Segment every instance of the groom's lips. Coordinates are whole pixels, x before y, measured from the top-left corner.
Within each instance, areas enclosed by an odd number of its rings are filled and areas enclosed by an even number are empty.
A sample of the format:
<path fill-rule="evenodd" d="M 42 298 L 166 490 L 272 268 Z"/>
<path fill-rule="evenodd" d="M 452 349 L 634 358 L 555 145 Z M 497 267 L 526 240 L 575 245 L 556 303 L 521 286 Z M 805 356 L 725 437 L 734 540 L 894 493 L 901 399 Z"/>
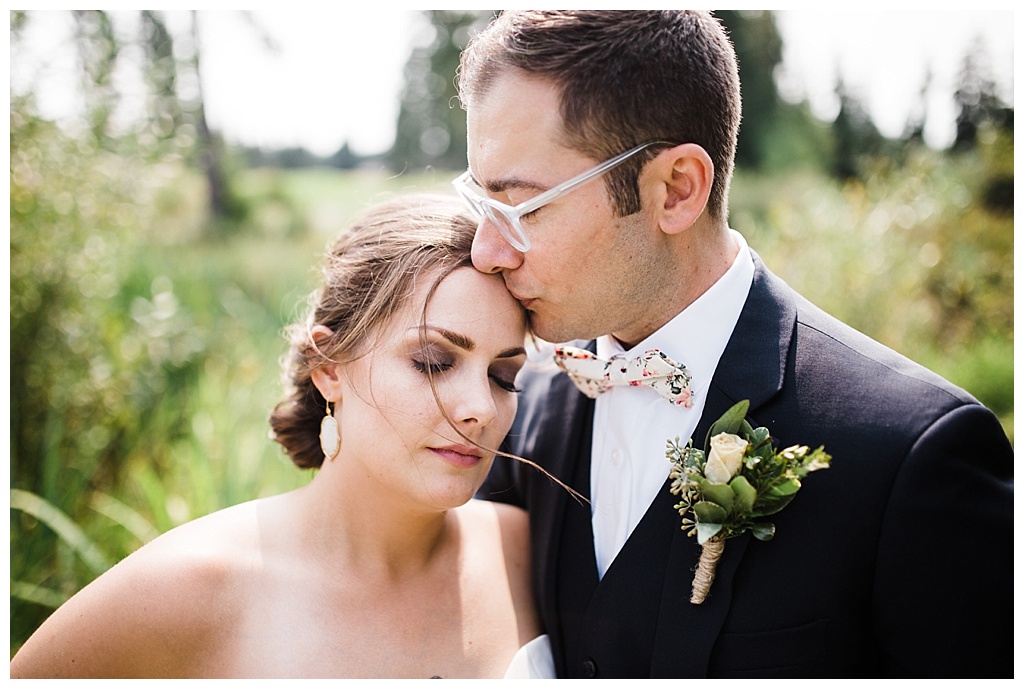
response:
<path fill-rule="evenodd" d="M 526 309 L 529 310 L 531 305 L 537 300 L 534 298 L 522 297 L 515 293 L 510 290 L 511 295 Z"/>

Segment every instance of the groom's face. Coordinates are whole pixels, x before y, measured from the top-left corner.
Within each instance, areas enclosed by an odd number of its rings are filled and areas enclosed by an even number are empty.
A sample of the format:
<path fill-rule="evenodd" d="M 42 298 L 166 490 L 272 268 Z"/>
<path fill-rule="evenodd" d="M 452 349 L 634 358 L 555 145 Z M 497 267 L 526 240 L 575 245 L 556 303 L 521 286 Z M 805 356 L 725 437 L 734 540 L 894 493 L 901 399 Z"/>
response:
<path fill-rule="evenodd" d="M 491 222 L 483 219 L 478 228 L 472 251 L 474 265 L 484 273 L 501 272 L 511 293 L 528 309 L 533 330 L 543 339 L 555 342 L 590 338 L 609 333 L 627 335 L 643 329 L 641 307 L 650 291 L 647 279 L 655 258 L 655 234 L 643 212 L 622 218 L 616 216 L 603 176 L 574 190 L 521 219 L 532 245 L 526 253 L 511 247 Z M 559 90 L 553 82 L 511 70 L 501 73 L 490 88 L 468 107 L 468 156 L 472 178 L 492 198 L 513 207 L 601 163 L 568 147 L 563 134 Z"/>

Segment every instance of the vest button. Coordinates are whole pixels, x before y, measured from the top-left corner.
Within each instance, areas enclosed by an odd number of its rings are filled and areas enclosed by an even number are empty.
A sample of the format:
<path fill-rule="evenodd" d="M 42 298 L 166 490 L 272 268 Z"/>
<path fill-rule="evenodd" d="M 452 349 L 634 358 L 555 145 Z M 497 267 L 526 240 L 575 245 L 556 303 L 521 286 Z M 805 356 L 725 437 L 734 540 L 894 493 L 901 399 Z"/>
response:
<path fill-rule="evenodd" d="M 599 672 L 595 661 L 590 658 L 586 658 L 582 663 L 582 672 L 584 677 L 589 678 L 595 678 Z"/>

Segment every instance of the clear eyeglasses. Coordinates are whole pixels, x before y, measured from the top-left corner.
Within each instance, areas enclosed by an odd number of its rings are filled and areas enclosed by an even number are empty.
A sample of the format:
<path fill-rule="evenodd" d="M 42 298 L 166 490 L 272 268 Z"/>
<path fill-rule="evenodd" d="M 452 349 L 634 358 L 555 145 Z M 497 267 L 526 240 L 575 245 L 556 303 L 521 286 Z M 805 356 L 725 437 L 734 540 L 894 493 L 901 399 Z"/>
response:
<path fill-rule="evenodd" d="M 640 151 L 655 145 L 668 146 L 675 145 L 664 141 L 652 141 L 635 147 L 576 176 L 516 206 L 511 206 L 492 199 L 486 193 L 474 180 L 469 170 L 458 177 L 452 183 L 460 197 L 467 205 L 478 222 L 485 218 L 495 225 L 504 239 L 519 252 L 526 252 L 531 248 L 531 242 L 521 223 L 521 217 L 534 211 L 613 169 Z"/>

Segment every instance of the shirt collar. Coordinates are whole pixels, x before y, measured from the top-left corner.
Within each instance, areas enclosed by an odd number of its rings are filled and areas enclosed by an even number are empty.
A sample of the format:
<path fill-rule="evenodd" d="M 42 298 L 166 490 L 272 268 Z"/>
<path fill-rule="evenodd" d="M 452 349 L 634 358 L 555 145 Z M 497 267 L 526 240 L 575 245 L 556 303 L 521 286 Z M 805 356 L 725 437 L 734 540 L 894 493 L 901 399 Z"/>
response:
<path fill-rule="evenodd" d="M 618 341 L 609 335 L 598 337 L 596 344 L 597 356 L 607 359 L 616 354 L 638 355 L 652 348 L 659 349 L 672 359 L 686 366 L 692 375 L 691 387 L 696 395 L 706 390 L 738 320 L 753 280 L 754 264 L 747 244 L 740 232 L 729 230 L 739 249 L 731 267 L 704 293 L 666 324 L 626 352 Z"/>

